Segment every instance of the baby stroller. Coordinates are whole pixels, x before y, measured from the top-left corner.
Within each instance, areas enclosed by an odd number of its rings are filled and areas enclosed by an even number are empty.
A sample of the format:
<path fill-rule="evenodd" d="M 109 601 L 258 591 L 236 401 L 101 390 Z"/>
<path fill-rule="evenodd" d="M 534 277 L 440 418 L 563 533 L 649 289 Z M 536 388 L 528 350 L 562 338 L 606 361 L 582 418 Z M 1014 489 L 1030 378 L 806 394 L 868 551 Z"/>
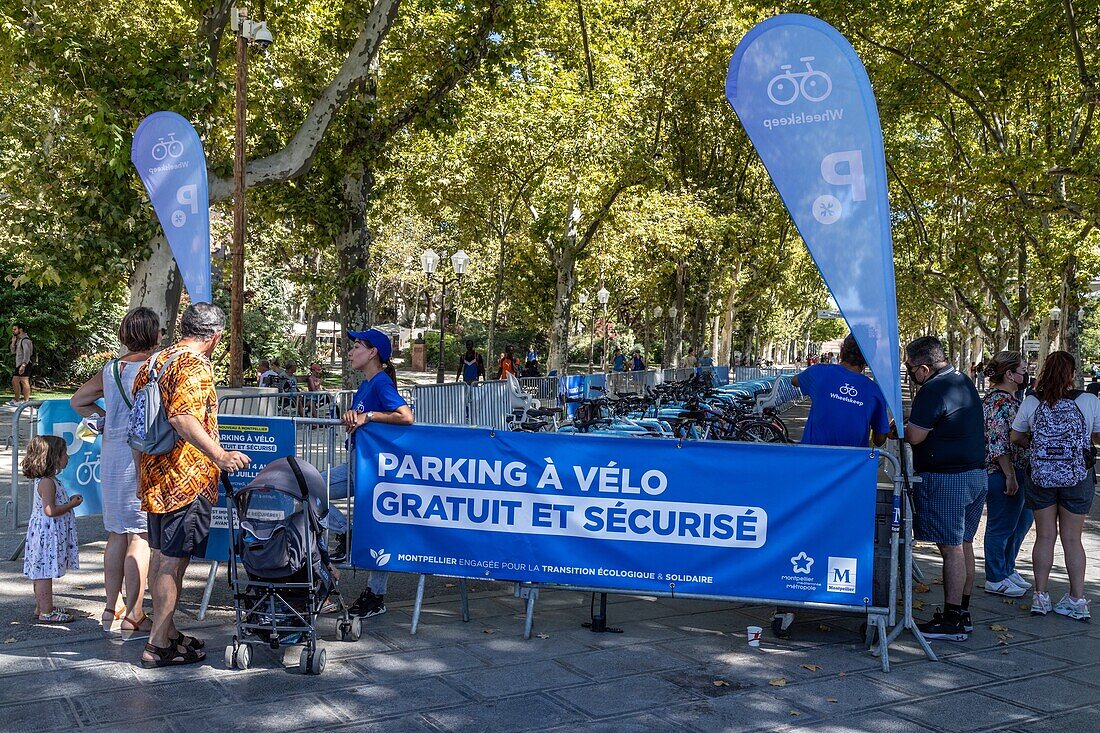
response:
<path fill-rule="evenodd" d="M 336 640 L 358 641 L 361 634 L 361 620 L 350 617 L 337 588 L 337 579 L 327 553 L 321 523 L 330 510 L 324 480 L 315 467 L 290 457 L 271 462 L 245 487 L 234 491 L 224 473 L 222 477 L 229 500 L 228 516 L 233 548 L 228 567 L 236 617 L 236 628 L 232 643 L 225 648 L 226 667 L 246 669 L 251 665 L 252 645 L 244 639 L 253 637 L 277 650 L 282 646 L 303 645 L 298 666 L 304 674 L 321 674 L 326 664 L 326 651 L 317 644 L 316 621 L 322 607 L 339 614 L 336 627 Z M 238 561 L 244 567 L 246 579 L 239 577 Z"/>

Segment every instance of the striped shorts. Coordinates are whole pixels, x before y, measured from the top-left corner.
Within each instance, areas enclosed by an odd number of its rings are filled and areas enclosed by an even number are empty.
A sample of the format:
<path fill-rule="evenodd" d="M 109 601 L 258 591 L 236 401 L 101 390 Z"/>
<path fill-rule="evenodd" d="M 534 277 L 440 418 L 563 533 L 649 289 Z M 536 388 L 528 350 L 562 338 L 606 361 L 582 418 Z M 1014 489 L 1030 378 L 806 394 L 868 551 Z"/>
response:
<path fill-rule="evenodd" d="M 986 473 L 982 468 L 958 473 L 919 473 L 922 480 L 915 488 L 913 499 L 915 539 L 953 546 L 973 541 L 983 512 L 987 490 Z"/>

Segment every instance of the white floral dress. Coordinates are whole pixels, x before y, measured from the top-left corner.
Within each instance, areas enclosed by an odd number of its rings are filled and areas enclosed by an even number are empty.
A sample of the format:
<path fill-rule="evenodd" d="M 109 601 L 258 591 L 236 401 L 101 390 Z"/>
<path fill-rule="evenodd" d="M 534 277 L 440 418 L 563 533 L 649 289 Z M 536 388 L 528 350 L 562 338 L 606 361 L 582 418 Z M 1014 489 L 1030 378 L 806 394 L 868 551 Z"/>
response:
<path fill-rule="evenodd" d="M 40 479 L 35 479 L 33 486 L 33 506 L 27 532 L 23 575 L 33 580 L 56 578 L 62 577 L 68 569 L 79 569 L 79 549 L 77 540 L 75 515 L 70 511 L 58 517 L 45 516 L 42 500 L 38 490 Z M 55 506 L 68 502 L 69 498 L 61 482 L 54 476 L 56 490 L 54 502 Z"/>

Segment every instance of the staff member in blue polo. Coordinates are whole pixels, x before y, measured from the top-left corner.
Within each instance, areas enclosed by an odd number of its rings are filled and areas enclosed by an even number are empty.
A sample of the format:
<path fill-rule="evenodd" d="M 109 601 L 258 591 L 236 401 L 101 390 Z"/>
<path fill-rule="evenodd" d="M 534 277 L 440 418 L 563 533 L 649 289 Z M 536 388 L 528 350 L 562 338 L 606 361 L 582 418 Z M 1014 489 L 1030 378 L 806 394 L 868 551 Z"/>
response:
<path fill-rule="evenodd" d="M 867 448 L 872 441 L 875 446 L 882 446 L 891 430 L 885 400 L 878 385 L 864 374 L 867 363 L 853 335 L 849 334 L 842 343 L 838 364 L 817 364 L 810 366 L 792 379 L 792 383 L 812 400 L 801 442 L 805 444 Z M 795 614 L 785 608 L 776 608 L 771 627 L 778 638 L 788 638 Z"/>
<path fill-rule="evenodd" d="M 347 353 L 351 367 L 365 375 L 352 400 L 352 408 L 343 414 L 343 422 L 349 434 L 369 423 L 374 422 L 396 425 L 411 425 L 414 421 L 413 413 L 397 390 L 395 372 L 391 363 L 392 345 L 388 335 L 378 329 L 373 328 L 363 331 L 346 331 L 350 342 Z M 364 618 L 384 614 L 386 610 L 384 599 L 389 573 L 371 570 L 368 577 L 368 585 L 348 611 L 353 615 Z"/>

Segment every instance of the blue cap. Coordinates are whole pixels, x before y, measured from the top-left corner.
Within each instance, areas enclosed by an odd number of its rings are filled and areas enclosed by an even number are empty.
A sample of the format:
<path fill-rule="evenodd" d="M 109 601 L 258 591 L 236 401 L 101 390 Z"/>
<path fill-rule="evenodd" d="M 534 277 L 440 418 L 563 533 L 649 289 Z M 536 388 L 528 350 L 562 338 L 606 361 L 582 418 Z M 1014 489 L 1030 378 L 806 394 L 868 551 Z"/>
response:
<path fill-rule="evenodd" d="M 379 353 L 379 357 L 382 362 L 388 362 L 392 354 L 392 344 L 388 335 L 380 330 L 375 328 L 371 328 L 364 331 L 347 330 L 347 336 L 352 339 L 363 341 L 378 349 Z"/>

